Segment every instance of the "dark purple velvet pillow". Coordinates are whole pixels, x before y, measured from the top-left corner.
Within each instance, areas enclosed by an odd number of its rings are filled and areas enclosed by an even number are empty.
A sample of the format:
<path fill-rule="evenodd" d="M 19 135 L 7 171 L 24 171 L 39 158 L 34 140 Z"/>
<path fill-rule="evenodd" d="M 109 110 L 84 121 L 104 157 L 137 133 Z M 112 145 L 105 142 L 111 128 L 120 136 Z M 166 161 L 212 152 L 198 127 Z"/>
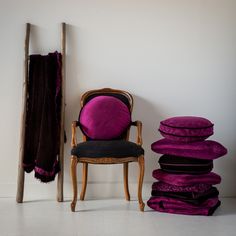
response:
<path fill-rule="evenodd" d="M 227 153 L 227 149 L 222 145 L 219 143 L 215 141 L 207 140 L 198 142 L 188 143 L 181 143 L 166 139 L 161 139 L 161 140 L 154 142 L 151 146 L 152 150 L 157 153 L 164 154 L 187 157 L 192 158 L 205 159 L 212 160 L 220 157 L 225 155 Z"/>
<path fill-rule="evenodd" d="M 89 101 L 81 110 L 79 118 L 80 126 L 85 135 L 92 139 L 99 140 L 106 140 L 118 138 L 126 131 L 131 122 L 131 114 L 129 109 L 122 101 L 117 98 L 110 96 L 97 96 Z"/>
<path fill-rule="evenodd" d="M 168 139 L 181 142 L 187 142 L 202 141 L 204 140 L 213 134 L 213 124 L 207 119 L 201 117 L 187 116 L 183 116 L 181 117 L 173 117 L 160 122 L 160 125 L 159 130 L 162 135 L 163 136 Z"/>

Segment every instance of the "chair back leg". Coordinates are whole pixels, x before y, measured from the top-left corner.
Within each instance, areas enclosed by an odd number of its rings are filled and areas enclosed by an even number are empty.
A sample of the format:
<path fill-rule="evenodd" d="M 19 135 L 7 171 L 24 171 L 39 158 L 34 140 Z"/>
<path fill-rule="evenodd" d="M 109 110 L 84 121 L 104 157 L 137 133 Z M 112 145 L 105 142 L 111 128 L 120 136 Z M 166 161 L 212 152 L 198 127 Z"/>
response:
<path fill-rule="evenodd" d="M 128 163 L 124 163 L 123 166 L 123 173 L 124 185 L 125 197 L 127 201 L 130 201 L 130 197 L 128 183 Z"/>
<path fill-rule="evenodd" d="M 144 203 L 142 199 L 142 189 L 144 174 L 144 157 L 143 155 L 138 157 L 139 171 L 138 186 L 138 198 L 140 211 L 144 211 L 145 204 Z"/>
<path fill-rule="evenodd" d="M 82 188 L 80 196 L 80 200 L 81 200 L 83 201 L 85 197 L 86 190 L 87 184 L 88 168 L 88 163 L 83 163 L 83 167 L 82 182 Z"/>

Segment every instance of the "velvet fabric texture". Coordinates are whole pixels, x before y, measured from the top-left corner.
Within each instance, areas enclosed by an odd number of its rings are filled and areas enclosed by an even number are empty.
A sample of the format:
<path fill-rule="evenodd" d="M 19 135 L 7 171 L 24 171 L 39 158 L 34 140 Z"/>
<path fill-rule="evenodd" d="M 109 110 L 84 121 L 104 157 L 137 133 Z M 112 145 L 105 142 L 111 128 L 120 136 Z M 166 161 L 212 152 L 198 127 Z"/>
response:
<path fill-rule="evenodd" d="M 204 140 L 213 134 L 213 124 L 208 120 L 204 118 L 200 117 L 186 116 L 182 116 L 184 117 L 174 117 L 164 120 L 160 122 L 159 130 L 162 135 L 163 136 L 168 139 L 175 141 L 184 142 L 189 142 L 202 141 Z"/>
<path fill-rule="evenodd" d="M 155 142 L 151 145 L 152 150 L 157 153 L 164 154 L 193 158 L 211 160 L 224 156 L 227 152 L 227 150 L 224 146 L 219 143 L 215 141 L 207 140 L 198 142 L 188 143 L 181 143 L 166 139 L 162 139 Z"/>
<path fill-rule="evenodd" d="M 157 211 L 176 214 L 195 215 L 206 215 L 204 216 L 212 215 L 216 209 L 220 206 L 221 202 L 219 201 L 218 197 L 210 198 L 205 201 L 201 204 L 197 206 L 177 199 L 164 197 L 152 197 L 148 200 L 147 204 L 149 207 Z"/>
<path fill-rule="evenodd" d="M 208 160 L 196 159 L 178 156 L 176 156 L 164 154 L 160 157 L 159 162 L 161 169 L 167 172 L 179 174 L 205 174 L 210 172 L 213 168 L 213 162 L 212 160 Z"/>
<path fill-rule="evenodd" d="M 78 157 L 90 157 L 94 158 L 98 157 L 115 157 L 119 158 L 126 157 L 137 157 L 144 154 L 144 151 L 142 147 L 132 142 L 124 140 L 106 140 L 104 141 L 100 140 L 93 140 L 85 142 L 79 143 L 76 147 L 71 150 L 71 155 L 74 155 Z"/>
<path fill-rule="evenodd" d="M 201 204 L 209 198 L 218 197 L 219 193 L 217 189 L 218 188 L 212 187 L 211 188 L 204 192 L 199 193 L 185 192 L 169 192 L 154 190 L 152 190 L 151 195 L 155 197 L 165 197 L 177 199 L 182 201 L 187 202 L 194 205 L 199 205 Z"/>
<path fill-rule="evenodd" d="M 96 140 L 105 140 L 116 139 L 120 138 L 127 129 L 131 123 L 131 114 L 129 109 L 120 99 L 110 96 L 97 96 L 92 99 L 86 103 L 82 109 L 81 108 L 79 119 L 80 127 L 82 131 L 85 135 L 91 139 Z"/>
<path fill-rule="evenodd" d="M 174 174 L 168 173 L 160 169 L 157 169 L 153 171 L 152 176 L 156 179 L 162 182 L 164 182 L 172 185 L 181 186 L 189 186 L 202 183 L 204 184 L 215 185 L 220 183 L 221 181 L 221 177 L 215 173 L 211 172 L 212 173 L 198 175 L 178 174 Z"/>
<path fill-rule="evenodd" d="M 48 182 L 54 180 L 56 174 L 59 170 L 59 164 L 57 158 L 60 146 L 60 124 L 61 102 L 61 54 L 56 52 L 54 53 L 50 53 L 46 56 L 38 55 L 31 55 L 30 58 L 29 71 L 28 90 L 27 101 L 26 120 L 23 165 L 25 172 L 31 172 L 34 168 L 35 172 L 35 177 L 39 179 L 43 182 Z"/>
<path fill-rule="evenodd" d="M 187 186 L 178 186 L 166 183 L 159 181 L 158 182 L 154 182 L 152 185 L 152 190 L 167 192 L 184 192 L 197 193 L 201 193 L 205 192 L 211 188 L 212 186 L 209 184 L 205 184 L 201 183 Z"/>

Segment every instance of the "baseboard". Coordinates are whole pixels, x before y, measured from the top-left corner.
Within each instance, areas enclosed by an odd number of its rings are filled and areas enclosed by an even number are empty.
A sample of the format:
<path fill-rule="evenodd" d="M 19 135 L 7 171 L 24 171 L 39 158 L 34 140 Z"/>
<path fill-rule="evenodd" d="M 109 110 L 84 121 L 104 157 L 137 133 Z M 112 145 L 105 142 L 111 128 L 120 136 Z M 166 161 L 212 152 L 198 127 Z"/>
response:
<path fill-rule="evenodd" d="M 97 199 L 118 198 L 124 198 L 124 189 L 123 182 L 88 182 L 86 194 L 86 199 Z M 24 196 L 24 200 L 28 200 L 51 199 L 56 199 L 57 191 L 57 185 L 56 181 L 47 184 L 37 181 L 33 182 L 25 183 Z M 16 189 L 17 187 L 15 183 L 0 183 L 0 198 L 16 198 Z M 151 188 L 152 182 L 145 182 L 143 185 L 143 191 L 142 191 L 144 200 L 150 198 Z M 64 199 L 71 199 L 72 193 L 71 183 L 65 181 L 64 186 Z M 129 188 L 131 199 L 137 199 L 137 183 L 133 183 L 129 183 Z M 234 195 L 224 194 L 220 193 L 220 197 L 235 197 Z M 81 189 L 81 184 L 79 181 L 78 188 L 79 194 Z"/>
<path fill-rule="evenodd" d="M 119 182 L 88 182 L 86 194 L 86 199 L 95 199 L 116 198 L 120 198 L 124 197 L 124 188 L 123 183 Z M 25 183 L 24 196 L 24 200 L 29 200 L 36 199 L 34 200 L 45 199 L 56 199 L 57 189 L 56 182 L 46 184 L 42 183 L 35 181 L 37 182 L 31 183 Z M 0 183 L 0 198 L 15 198 L 16 194 L 16 190 L 17 188 L 16 184 L 10 183 Z M 64 183 L 64 199 L 70 199 L 72 195 L 72 189 L 70 183 Z M 137 199 L 137 183 L 129 183 L 129 188 L 131 199 Z M 147 198 L 150 197 L 151 183 L 143 183 L 143 198 Z M 78 187 L 79 193 L 81 189 L 81 183 L 79 183 Z"/>

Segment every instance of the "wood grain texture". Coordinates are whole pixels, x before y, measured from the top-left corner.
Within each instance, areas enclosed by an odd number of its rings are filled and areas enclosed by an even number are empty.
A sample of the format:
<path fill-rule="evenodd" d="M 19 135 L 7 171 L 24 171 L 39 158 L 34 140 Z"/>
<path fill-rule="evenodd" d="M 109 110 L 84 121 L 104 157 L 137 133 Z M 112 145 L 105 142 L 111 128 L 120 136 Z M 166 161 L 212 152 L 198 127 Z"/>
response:
<path fill-rule="evenodd" d="M 143 155 L 138 158 L 139 170 L 138 186 L 138 198 L 140 211 L 144 211 L 145 204 L 144 203 L 142 199 L 142 189 L 144 174 L 144 157 Z"/>
<path fill-rule="evenodd" d="M 95 164 L 121 164 L 129 162 L 137 162 L 138 160 L 138 158 L 136 157 L 125 157 L 121 158 L 105 157 L 94 158 L 86 157 L 78 157 L 78 162 L 84 163 Z"/>
<path fill-rule="evenodd" d="M 73 196 L 71 204 L 71 211 L 74 212 L 75 210 L 76 205 L 77 201 L 77 191 L 78 193 L 77 186 L 77 177 L 76 170 L 77 164 L 78 160 L 77 162 L 77 157 L 75 156 L 71 156 L 71 168 L 70 166 L 71 170 L 70 172 L 71 174 L 72 185 L 73 191 Z"/>
<path fill-rule="evenodd" d="M 24 143 L 25 145 L 25 132 L 26 112 L 27 101 L 28 89 L 28 71 L 29 67 L 28 62 L 29 50 L 30 30 L 31 26 L 29 22 L 26 25 L 26 31 L 24 48 L 25 52 L 24 67 L 24 78 L 22 96 L 23 94 L 22 100 L 23 108 L 22 106 L 21 123 L 20 146 L 19 151 L 18 175 L 17 183 L 17 187 L 16 202 L 21 203 L 23 202 L 24 190 L 24 183 L 25 175 L 23 167 Z"/>
<path fill-rule="evenodd" d="M 62 61 L 62 65 L 61 78 L 62 76 L 61 83 L 62 92 L 61 105 L 61 114 L 60 133 L 60 149 L 59 156 L 60 172 L 58 173 L 57 184 L 57 200 L 58 202 L 62 202 L 64 197 L 63 196 L 63 189 L 64 169 L 64 133 L 65 113 L 65 79 L 66 59 L 66 24 L 62 22 L 61 27 L 61 45 Z"/>
<path fill-rule="evenodd" d="M 128 184 L 128 163 L 124 163 L 123 166 L 123 173 L 124 185 L 125 197 L 127 201 L 130 201 L 130 196 Z"/>
<path fill-rule="evenodd" d="M 77 143 L 76 134 L 76 130 L 77 122 L 75 121 L 73 121 L 71 127 L 72 135 L 71 142 L 71 146 L 72 148 L 76 147 Z"/>
<path fill-rule="evenodd" d="M 140 121 L 136 121 L 137 123 L 137 131 L 138 129 L 137 133 L 138 131 L 137 137 L 137 141 L 136 141 L 138 145 L 140 145 L 141 146 L 143 142 L 142 141 L 142 134 L 141 136 L 142 130 L 142 122 Z"/>
<path fill-rule="evenodd" d="M 124 96 L 128 99 L 130 106 L 130 111 L 132 114 L 133 106 L 133 98 L 131 94 L 126 91 L 122 90 L 115 89 L 109 88 L 105 88 L 101 89 L 97 89 L 88 91 L 82 95 L 81 102 L 80 101 L 81 107 L 83 107 L 87 98 L 92 95 L 97 94 L 111 93 L 116 94 L 120 94 Z"/>
<path fill-rule="evenodd" d="M 88 168 L 88 163 L 83 163 L 83 167 L 82 180 L 82 187 L 80 196 L 80 200 L 81 200 L 83 201 L 85 197 L 86 190 L 87 184 Z"/>

